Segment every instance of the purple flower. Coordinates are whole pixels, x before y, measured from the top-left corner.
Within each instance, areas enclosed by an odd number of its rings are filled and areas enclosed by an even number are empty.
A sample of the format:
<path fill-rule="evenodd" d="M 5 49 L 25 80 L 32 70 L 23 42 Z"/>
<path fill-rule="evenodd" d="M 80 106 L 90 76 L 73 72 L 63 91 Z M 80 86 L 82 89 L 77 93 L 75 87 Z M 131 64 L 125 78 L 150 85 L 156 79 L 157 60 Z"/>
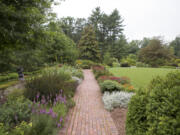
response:
<path fill-rule="evenodd" d="M 37 101 L 38 100 L 40 95 L 39 91 L 36 96 Z"/>
<path fill-rule="evenodd" d="M 57 116 L 57 114 L 53 112 L 54 113 L 51 113 L 52 118 L 56 118 Z"/>
<path fill-rule="evenodd" d="M 61 123 L 63 120 L 63 118 L 61 116 L 59 122 Z"/>
<path fill-rule="evenodd" d="M 57 127 L 60 128 L 61 126 L 60 122 L 59 124 L 58 122 Z"/>
<path fill-rule="evenodd" d="M 52 114 L 53 113 L 53 109 L 51 108 L 50 107 L 48 114 Z"/>
<path fill-rule="evenodd" d="M 40 109 L 40 114 L 45 114 L 46 112 L 46 110 L 44 109 Z"/>

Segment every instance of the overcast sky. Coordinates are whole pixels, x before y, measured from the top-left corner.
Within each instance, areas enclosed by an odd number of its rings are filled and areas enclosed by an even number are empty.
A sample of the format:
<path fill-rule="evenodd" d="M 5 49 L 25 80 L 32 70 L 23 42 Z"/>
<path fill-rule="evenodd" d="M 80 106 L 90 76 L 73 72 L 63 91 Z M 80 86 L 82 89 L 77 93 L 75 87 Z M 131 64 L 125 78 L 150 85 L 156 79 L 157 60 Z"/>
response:
<path fill-rule="evenodd" d="M 112 12 L 115 8 L 119 10 L 120 14 L 124 19 L 124 23 L 125 27 L 124 33 L 129 40 L 136 39 L 141 39 L 144 37 L 163 36 L 166 41 L 168 41 L 172 40 L 178 35 L 180 35 L 180 0 L 65 0 L 65 2 L 63 2 L 59 5 L 56 7 L 54 7 L 54 11 L 57 13 L 58 17 L 64 17 L 68 16 L 77 17 L 82 17 L 86 18 L 89 17 L 92 12 L 92 10 L 98 6 L 101 7 L 101 10 L 108 14 Z"/>

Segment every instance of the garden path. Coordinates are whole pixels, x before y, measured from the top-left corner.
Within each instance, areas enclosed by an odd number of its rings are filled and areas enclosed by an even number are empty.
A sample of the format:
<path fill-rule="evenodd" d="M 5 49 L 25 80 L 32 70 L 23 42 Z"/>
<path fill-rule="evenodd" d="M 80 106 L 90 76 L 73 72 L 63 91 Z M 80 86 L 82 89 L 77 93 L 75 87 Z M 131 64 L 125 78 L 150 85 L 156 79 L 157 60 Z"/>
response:
<path fill-rule="evenodd" d="M 95 79 L 93 74 L 91 70 L 83 70 L 84 75 L 84 79 L 82 83 L 78 86 L 74 99 L 76 103 L 76 105 L 69 113 L 69 118 L 66 123 L 65 128 L 58 134 L 61 135 L 118 135 L 118 132 L 113 121 L 109 112 L 105 110 L 101 99 L 101 94 L 99 86 L 96 80 Z"/>

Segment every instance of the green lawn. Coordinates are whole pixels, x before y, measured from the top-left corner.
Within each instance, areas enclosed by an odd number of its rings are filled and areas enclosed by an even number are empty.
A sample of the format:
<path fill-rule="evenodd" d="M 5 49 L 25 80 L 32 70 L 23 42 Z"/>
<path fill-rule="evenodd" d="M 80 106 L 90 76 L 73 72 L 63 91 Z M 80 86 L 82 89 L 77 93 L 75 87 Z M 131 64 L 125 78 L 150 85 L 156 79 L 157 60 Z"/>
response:
<path fill-rule="evenodd" d="M 173 69 L 157 68 L 121 68 L 117 67 L 115 68 L 111 68 L 109 69 L 114 75 L 118 77 L 125 76 L 129 77 L 131 80 L 132 85 L 136 88 L 145 87 L 146 87 L 153 78 L 159 75 L 160 76 L 164 76 L 168 73 L 172 71 L 174 71 L 177 69 Z"/>

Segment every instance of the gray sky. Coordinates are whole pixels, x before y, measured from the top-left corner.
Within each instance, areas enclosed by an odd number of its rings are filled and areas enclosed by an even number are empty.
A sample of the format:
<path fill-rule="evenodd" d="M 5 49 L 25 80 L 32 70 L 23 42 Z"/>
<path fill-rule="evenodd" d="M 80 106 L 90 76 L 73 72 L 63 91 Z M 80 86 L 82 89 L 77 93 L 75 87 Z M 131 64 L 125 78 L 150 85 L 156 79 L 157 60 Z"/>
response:
<path fill-rule="evenodd" d="M 77 17 L 82 17 L 86 18 L 89 17 L 95 7 L 100 6 L 102 11 L 103 11 L 108 14 L 112 12 L 113 9 L 118 9 L 121 15 L 124 19 L 124 25 L 126 25 L 124 29 L 125 29 L 124 32 L 126 36 L 129 40 L 136 39 L 141 39 L 144 37 L 163 36 L 165 41 L 169 41 L 174 39 L 177 35 L 180 35 L 180 0 L 65 0 L 65 2 L 63 2 L 59 5 L 53 8 L 53 10 L 57 13 L 58 17 L 64 17 L 68 16 Z"/>

